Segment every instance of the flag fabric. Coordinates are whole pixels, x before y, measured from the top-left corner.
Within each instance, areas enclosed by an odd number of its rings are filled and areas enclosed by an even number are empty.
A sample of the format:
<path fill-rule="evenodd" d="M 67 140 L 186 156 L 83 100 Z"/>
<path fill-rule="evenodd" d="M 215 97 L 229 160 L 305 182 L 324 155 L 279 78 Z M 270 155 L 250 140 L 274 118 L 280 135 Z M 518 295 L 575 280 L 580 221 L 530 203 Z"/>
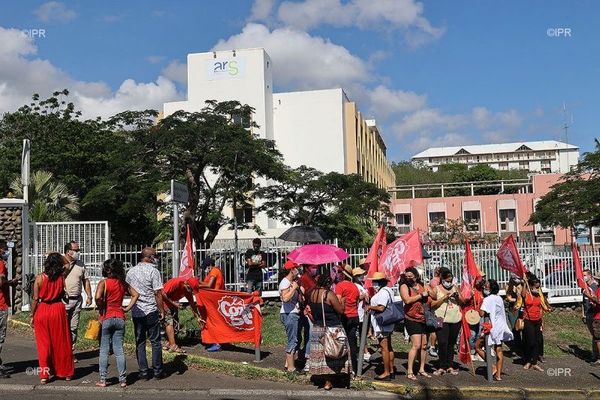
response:
<path fill-rule="evenodd" d="M 515 274 L 521 278 L 525 276 L 526 269 L 520 257 L 516 243 L 513 235 L 510 235 L 502 244 L 498 250 L 497 255 L 500 267 L 506 270 Z"/>
<path fill-rule="evenodd" d="M 186 241 L 180 264 L 179 277 L 188 279 L 194 275 L 194 269 L 195 265 L 194 258 L 194 247 L 193 242 L 191 237 L 191 233 L 189 223 L 187 226 Z"/>
<path fill-rule="evenodd" d="M 379 271 L 379 262 L 382 255 L 385 251 L 387 245 L 387 241 L 385 229 L 385 226 L 382 224 L 378 229 L 374 239 L 372 245 L 366 258 L 366 262 L 369 263 L 369 268 L 367 272 L 367 278 L 370 278 L 374 273 Z M 366 278 L 365 283 L 365 287 L 369 289 L 372 285 L 372 281 Z"/>
<path fill-rule="evenodd" d="M 471 364 L 472 362 L 469 340 L 471 332 L 470 328 L 466 319 L 463 314 L 462 322 L 462 326 L 459 345 L 459 360 L 464 364 Z"/>
<path fill-rule="evenodd" d="M 252 342 L 257 347 L 261 345 L 262 315 L 258 305 L 263 303 L 257 291 L 251 294 L 238 292 L 200 288 L 195 295 L 202 317 L 206 322 L 201 334 L 203 343 L 227 343 Z"/>
<path fill-rule="evenodd" d="M 465 248 L 465 263 L 463 269 L 463 273 L 461 285 L 461 293 L 465 299 L 470 299 L 472 295 L 472 290 L 475 283 L 479 278 L 482 278 L 482 274 L 476 265 L 469 241 L 466 241 Z"/>
<path fill-rule="evenodd" d="M 583 271 L 580 258 L 577 244 L 575 240 L 573 240 L 572 245 L 572 250 L 573 264 L 575 271 L 576 276 L 577 284 L 581 289 L 586 290 L 588 289 L 588 285 L 583 278 Z"/>
<path fill-rule="evenodd" d="M 384 272 L 388 278 L 389 286 L 395 285 L 401 274 L 409 267 L 421 264 L 423 260 L 422 255 L 422 249 L 418 230 L 413 230 L 386 246 L 385 251 L 378 262 L 379 272 Z"/>

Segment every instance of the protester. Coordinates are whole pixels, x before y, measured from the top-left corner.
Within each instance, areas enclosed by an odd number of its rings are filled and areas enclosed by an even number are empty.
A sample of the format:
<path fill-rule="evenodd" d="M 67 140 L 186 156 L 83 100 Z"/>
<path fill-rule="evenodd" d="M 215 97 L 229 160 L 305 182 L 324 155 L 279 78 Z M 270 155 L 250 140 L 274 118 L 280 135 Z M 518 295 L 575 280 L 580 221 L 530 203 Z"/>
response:
<path fill-rule="evenodd" d="M 405 326 L 410 338 L 411 346 L 408 355 L 407 378 L 413 381 L 417 379 L 414 373 L 414 362 L 419 356 L 419 370 L 418 375 L 428 378 L 432 377 L 425 370 L 427 358 L 427 330 L 425 322 L 424 305 L 431 305 L 431 298 L 428 291 L 422 282 L 421 277 L 416 268 L 410 266 L 401 276 L 399 284 L 400 288 L 400 295 L 404 304 L 405 322 Z"/>
<path fill-rule="evenodd" d="M 140 262 L 129 270 L 126 276 L 126 282 L 138 292 L 139 296 L 137 301 L 132 310 L 132 314 L 135 333 L 137 359 L 140 379 L 150 379 L 146 350 L 146 340 L 149 339 L 151 344 L 154 378 L 159 380 L 164 378 L 160 332 L 160 321 L 164 319 L 164 311 L 162 290 L 163 286 L 160 272 L 157 268 L 156 250 L 151 247 L 146 247 L 141 251 Z"/>
<path fill-rule="evenodd" d="M 216 265 L 215 259 L 208 257 L 202 261 L 202 267 L 206 274 L 203 282 L 205 286 L 211 289 L 222 290 L 226 290 L 224 277 L 220 267 Z"/>
<path fill-rule="evenodd" d="M 2 348 L 5 341 L 8 322 L 8 310 L 11 304 L 10 299 L 10 286 L 17 286 L 18 280 L 15 278 L 8 281 L 8 270 L 5 262 L 8 261 L 10 255 L 10 251 L 5 240 L 0 240 L 0 356 L 2 352 Z M 0 378 L 9 378 L 10 374 L 6 370 L 0 357 Z"/>
<path fill-rule="evenodd" d="M 368 279 L 372 280 L 372 286 L 376 294 L 370 299 L 370 305 L 366 310 L 372 311 L 371 320 L 375 336 L 379 342 L 381 352 L 384 366 L 384 370 L 382 374 L 375 376 L 374 380 L 379 380 L 388 381 L 395 377 L 394 360 L 394 351 L 392 347 L 391 337 L 394 329 L 394 325 L 381 326 L 377 323 L 376 314 L 384 311 L 387 306 L 393 306 L 394 293 L 391 288 L 387 287 L 388 281 L 385 274 L 381 272 L 376 272 Z"/>
<path fill-rule="evenodd" d="M 62 301 L 65 289 L 64 268 L 66 260 L 58 253 L 50 253 L 44 262 L 44 271 L 37 276 L 34 282 L 31 309 L 31 324 L 34 330 L 38 355 L 40 384 L 46 384 L 51 375 L 66 380 L 70 380 L 74 374 L 74 362 L 72 350 L 72 339 L 67 318 L 67 312 Z"/>
<path fill-rule="evenodd" d="M 522 354 L 522 332 L 517 327 L 517 321 L 522 317 L 522 293 L 524 281 L 512 272 L 510 278 L 505 290 L 506 295 L 505 299 L 507 306 L 507 312 L 506 310 L 508 324 L 513 334 L 513 340 L 508 343 L 512 351 L 518 354 Z"/>
<path fill-rule="evenodd" d="M 92 297 L 90 281 L 85 274 L 85 265 L 81 259 L 81 250 L 79 245 L 76 241 L 72 241 L 64 245 L 64 258 L 67 260 L 65 280 L 65 289 L 67 297 L 66 307 L 69 324 L 72 337 L 72 343 L 73 351 L 76 342 L 83 300 L 82 297 L 82 291 L 85 290 L 86 296 L 86 307 L 92 305 Z M 76 358 L 73 359 L 77 362 Z"/>
<path fill-rule="evenodd" d="M 308 372 L 309 368 L 308 359 L 310 355 L 310 334 L 312 327 L 312 317 L 310 309 L 306 301 L 306 294 L 316 286 L 316 278 L 319 273 L 319 269 L 317 265 L 310 265 L 302 265 L 303 273 L 300 278 L 299 283 L 303 293 L 305 294 L 304 301 L 300 301 L 300 306 L 299 335 L 298 340 L 301 348 L 299 350 L 299 356 L 304 359 L 305 363 L 304 372 Z"/>
<path fill-rule="evenodd" d="M 125 271 L 123 263 L 119 260 L 111 259 L 103 262 L 102 275 L 105 279 L 99 282 L 95 294 L 95 299 L 100 315 L 99 319 L 102 325 L 99 355 L 99 369 L 100 379 L 95 386 L 106 387 L 109 351 L 111 346 L 116 359 L 119 376 L 120 387 L 125 388 L 127 384 L 126 379 L 126 363 L 123 346 L 125 331 L 125 313 L 129 312 L 137 301 L 139 295 L 132 287 L 128 286 L 125 280 Z M 126 307 L 122 306 L 126 292 L 131 296 L 130 302 Z"/>
<path fill-rule="evenodd" d="M 301 288 L 298 281 L 299 277 L 299 272 L 298 265 L 293 262 L 288 260 L 284 266 L 285 275 L 279 284 L 279 292 L 282 303 L 280 310 L 280 318 L 285 328 L 287 339 L 287 343 L 285 348 L 286 358 L 284 369 L 288 372 L 292 372 L 296 371 L 294 360 L 294 356 L 297 349 L 298 342 L 299 318 L 299 301 L 301 297 Z"/>
<path fill-rule="evenodd" d="M 469 311 L 473 310 L 477 313 L 476 316 L 480 316 L 480 308 L 484 298 L 483 289 L 486 282 L 484 277 L 479 277 L 473 286 L 470 298 L 466 298 L 462 308 L 463 315 L 466 316 Z M 483 339 L 479 336 L 481 321 L 477 318 L 477 323 L 473 324 L 469 323 L 470 334 L 469 339 L 469 347 L 471 351 L 471 356 L 477 361 L 484 361 L 475 353 L 475 348 L 481 344 Z"/>
<path fill-rule="evenodd" d="M 438 357 L 437 344 L 437 335 L 435 331 L 429 332 L 428 345 L 428 352 L 430 356 L 436 358 Z M 428 284 L 429 290 L 433 293 L 440 282 L 440 267 L 435 267 L 433 273 L 433 278 L 431 278 Z"/>
<path fill-rule="evenodd" d="M 598 344 L 595 338 L 593 324 L 595 313 L 595 305 L 586 294 L 586 291 L 582 289 L 583 300 L 582 303 L 582 320 L 586 325 L 592 337 L 592 356 L 589 362 L 600 364 L 598 357 L 599 353 L 597 349 Z M 599 285 L 592 275 L 591 270 L 587 269 L 583 269 L 583 279 L 588 286 L 591 293 L 596 293 Z"/>
<path fill-rule="evenodd" d="M 370 298 L 368 292 L 364 286 L 364 281 L 366 272 L 363 268 L 357 267 L 352 270 L 353 280 L 359 292 L 358 314 L 359 322 L 359 327 L 358 336 L 360 339 L 361 328 L 364 320 L 365 310 L 370 301 Z M 371 358 L 371 354 L 367 345 L 364 347 L 363 360 L 369 362 Z"/>
<path fill-rule="evenodd" d="M 454 375 L 458 375 L 458 370 L 454 368 L 454 350 L 461 327 L 462 314 L 460 309 L 460 305 L 464 304 L 464 299 L 458 288 L 454 282 L 454 277 L 451 271 L 445 267 L 440 268 L 440 283 L 435 290 L 435 300 L 433 300 L 431 306 L 435 311 L 435 315 L 443 319 L 443 327 L 437 332 L 438 352 L 439 356 L 438 365 L 438 369 L 434 371 L 434 375 L 441 375 L 448 373 Z"/>
<path fill-rule="evenodd" d="M 163 346 L 163 350 L 167 350 L 171 353 L 185 354 L 185 350 L 178 346 L 175 339 L 176 327 L 179 323 L 178 314 L 179 309 L 183 308 L 183 305 L 179 302 L 182 298 L 186 299 L 200 327 L 203 328 L 203 322 L 196 302 L 193 295 L 199 291 L 200 285 L 199 279 L 195 277 L 190 278 L 172 278 L 165 283 L 162 292 L 162 296 L 164 311 L 164 317 L 163 324 L 167 338 L 167 343 Z"/>
<path fill-rule="evenodd" d="M 544 311 L 550 311 L 541 289 L 541 284 L 538 278 L 531 273 L 528 277 L 528 286 L 522 291 L 524 327 L 523 332 L 523 347 L 525 364 L 523 369 L 532 369 L 543 372 L 543 369 L 537 364 L 540 356 L 540 349 L 543 345 L 542 342 L 543 338 L 542 325 Z"/>
<path fill-rule="evenodd" d="M 480 308 L 480 315 L 483 317 L 488 317 L 491 324 L 491 329 L 488 336 L 487 345 L 493 346 L 496 356 L 496 362 L 493 369 L 493 378 L 497 381 L 501 380 L 503 364 L 503 350 L 502 346 L 503 342 L 509 341 L 513 339 L 513 335 L 507 323 L 504 308 L 504 304 L 502 298 L 498 295 L 500 288 L 496 280 L 490 279 L 485 282 L 483 292 L 484 298 Z M 482 347 L 477 345 L 476 350 L 479 356 L 485 360 L 486 354 Z"/>
<path fill-rule="evenodd" d="M 358 341 L 360 329 L 358 311 L 358 303 L 360 296 L 360 291 L 353 282 L 352 269 L 351 265 L 345 265 L 342 272 L 344 279 L 335 286 L 335 293 L 338 299 L 344 305 L 344 311 L 341 317 L 341 321 L 347 336 L 349 342 L 350 354 L 353 371 L 356 372 L 358 364 Z"/>
<path fill-rule="evenodd" d="M 260 249 L 262 243 L 260 239 L 258 237 L 252 241 L 252 248 L 247 250 L 244 256 L 248 270 L 246 272 L 246 292 L 251 293 L 257 291 L 262 294 L 263 284 L 263 268 L 267 268 L 267 256 L 265 252 Z"/>
<path fill-rule="evenodd" d="M 323 273 L 319 275 L 316 286 L 307 295 L 308 301 L 313 319 L 310 343 L 309 372 L 315 379 L 325 381 L 323 386 L 325 390 L 331 390 L 333 386 L 333 379 L 342 375 L 349 377 L 352 371 L 351 363 L 348 356 L 337 359 L 327 358 L 324 353 L 324 348 L 321 340 L 327 332 L 327 328 L 338 327 L 342 328 L 340 316 L 344 311 L 344 307 L 338 300 L 335 294 L 331 290 L 332 281 L 330 273 Z"/>

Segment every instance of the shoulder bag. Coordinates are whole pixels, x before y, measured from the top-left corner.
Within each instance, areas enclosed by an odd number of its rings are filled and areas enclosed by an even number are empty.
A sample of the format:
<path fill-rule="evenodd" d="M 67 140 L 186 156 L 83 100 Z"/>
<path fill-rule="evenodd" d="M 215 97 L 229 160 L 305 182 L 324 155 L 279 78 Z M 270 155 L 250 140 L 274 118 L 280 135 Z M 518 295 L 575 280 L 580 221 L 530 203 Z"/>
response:
<path fill-rule="evenodd" d="M 339 359 L 345 357 L 348 353 L 348 345 L 346 333 L 342 327 L 327 327 L 324 309 L 324 299 L 327 293 L 325 291 L 321 299 L 323 323 L 326 330 L 325 333 L 321 339 L 321 343 L 324 349 L 324 354 L 326 358 L 335 359 Z"/>
<path fill-rule="evenodd" d="M 379 313 L 374 317 L 377 323 L 381 327 L 394 325 L 403 321 L 405 316 L 404 313 L 403 302 L 394 302 L 392 295 L 387 290 L 390 300 L 383 311 Z"/>

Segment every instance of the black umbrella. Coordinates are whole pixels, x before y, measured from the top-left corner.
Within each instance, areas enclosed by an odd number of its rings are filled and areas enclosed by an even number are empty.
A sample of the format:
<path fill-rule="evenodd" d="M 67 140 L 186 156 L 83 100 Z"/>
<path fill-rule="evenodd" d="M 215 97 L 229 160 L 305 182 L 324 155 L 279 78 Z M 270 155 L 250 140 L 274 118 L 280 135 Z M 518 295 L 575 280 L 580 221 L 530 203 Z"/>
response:
<path fill-rule="evenodd" d="M 330 239 L 330 236 L 324 231 L 321 228 L 309 226 L 294 226 L 285 231 L 279 238 L 288 241 L 292 242 L 309 243 L 315 243 L 324 242 Z"/>

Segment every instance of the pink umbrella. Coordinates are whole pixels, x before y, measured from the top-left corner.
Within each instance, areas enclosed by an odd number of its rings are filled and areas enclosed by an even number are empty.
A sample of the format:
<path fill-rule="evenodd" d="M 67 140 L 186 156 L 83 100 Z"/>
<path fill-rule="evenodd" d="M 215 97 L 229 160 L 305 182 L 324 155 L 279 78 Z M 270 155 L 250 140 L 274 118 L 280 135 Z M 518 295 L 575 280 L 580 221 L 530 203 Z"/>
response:
<path fill-rule="evenodd" d="M 334 245 L 328 244 L 308 244 L 296 249 L 289 253 L 287 258 L 298 264 L 306 264 L 317 265 L 342 261 L 349 257 L 348 253 Z"/>

